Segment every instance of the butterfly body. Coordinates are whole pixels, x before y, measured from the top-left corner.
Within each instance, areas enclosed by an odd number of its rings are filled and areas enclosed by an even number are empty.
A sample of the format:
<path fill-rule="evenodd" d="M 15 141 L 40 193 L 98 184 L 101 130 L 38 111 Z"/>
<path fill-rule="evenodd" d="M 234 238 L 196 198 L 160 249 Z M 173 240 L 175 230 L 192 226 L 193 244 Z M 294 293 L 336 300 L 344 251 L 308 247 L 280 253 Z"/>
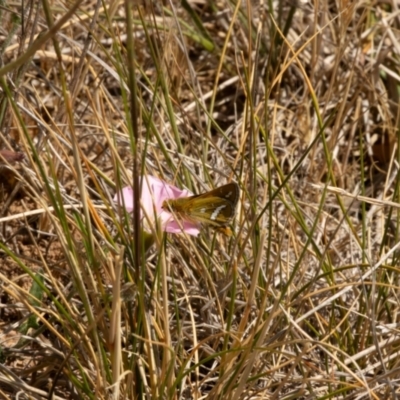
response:
<path fill-rule="evenodd" d="M 183 198 L 166 200 L 163 205 L 163 209 L 171 212 L 179 218 L 183 220 L 205 224 L 217 227 L 223 227 L 230 223 L 235 214 L 240 192 L 239 186 L 234 182 L 228 184 L 202 194 Z"/>

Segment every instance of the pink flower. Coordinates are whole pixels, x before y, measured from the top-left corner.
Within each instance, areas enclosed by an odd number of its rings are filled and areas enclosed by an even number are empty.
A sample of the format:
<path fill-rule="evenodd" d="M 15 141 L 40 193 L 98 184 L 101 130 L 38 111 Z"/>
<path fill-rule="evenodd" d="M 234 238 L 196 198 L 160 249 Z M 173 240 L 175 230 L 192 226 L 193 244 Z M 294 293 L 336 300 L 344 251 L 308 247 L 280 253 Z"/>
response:
<path fill-rule="evenodd" d="M 163 181 L 150 175 L 142 176 L 142 188 L 141 197 L 142 215 L 145 226 L 149 220 L 155 224 L 155 219 L 158 218 L 161 224 L 162 229 L 169 233 L 181 233 L 183 231 L 190 235 L 198 236 L 200 230 L 200 224 L 182 220 L 176 221 L 171 213 L 162 209 L 162 205 L 165 200 L 191 196 L 193 194 L 186 190 L 181 190 L 174 186 L 170 185 Z M 124 187 L 121 191 L 116 193 L 113 200 L 121 206 L 124 205 L 128 212 L 133 212 L 133 202 L 134 196 L 132 187 Z"/>

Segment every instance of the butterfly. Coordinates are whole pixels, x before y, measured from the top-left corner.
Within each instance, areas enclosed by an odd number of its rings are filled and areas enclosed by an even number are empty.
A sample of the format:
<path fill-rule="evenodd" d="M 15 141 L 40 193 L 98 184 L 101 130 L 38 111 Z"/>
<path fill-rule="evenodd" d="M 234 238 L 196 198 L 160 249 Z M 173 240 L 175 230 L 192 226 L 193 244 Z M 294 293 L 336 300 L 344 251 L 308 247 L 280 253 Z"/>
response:
<path fill-rule="evenodd" d="M 221 230 L 225 234 L 230 235 L 230 230 L 224 229 L 231 221 L 235 217 L 236 209 L 240 194 L 238 183 L 232 182 L 202 194 L 183 198 L 165 200 L 162 206 L 163 209 L 170 212 L 183 220 L 209 225 Z"/>

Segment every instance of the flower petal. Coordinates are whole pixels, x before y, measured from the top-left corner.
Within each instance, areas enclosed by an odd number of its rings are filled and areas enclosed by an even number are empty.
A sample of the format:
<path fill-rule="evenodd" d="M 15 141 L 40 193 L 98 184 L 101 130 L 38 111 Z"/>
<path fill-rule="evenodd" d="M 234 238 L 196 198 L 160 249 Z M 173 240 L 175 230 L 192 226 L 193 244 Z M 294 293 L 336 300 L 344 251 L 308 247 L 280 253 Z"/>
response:
<path fill-rule="evenodd" d="M 169 233 L 180 233 L 184 232 L 190 235 L 197 236 L 198 236 L 200 232 L 199 225 L 196 224 L 191 222 L 186 221 L 182 221 L 181 225 L 177 222 L 175 221 L 171 221 L 165 225 L 164 230 Z"/>
<path fill-rule="evenodd" d="M 190 235 L 198 236 L 201 225 L 188 221 L 176 221 L 172 214 L 162 209 L 162 206 L 165 200 L 175 199 L 185 197 L 192 196 L 191 192 L 187 190 L 182 190 L 159 179 L 150 175 L 142 176 L 142 189 L 140 203 L 141 201 L 142 212 L 151 220 L 155 220 L 154 210 L 161 221 L 161 225 L 164 231 L 171 233 L 181 233 L 183 231 Z M 114 201 L 121 205 L 123 204 L 128 212 L 133 212 L 133 205 L 134 195 L 132 187 L 125 187 L 114 196 Z"/>
<path fill-rule="evenodd" d="M 133 189 L 130 187 L 124 187 L 122 190 L 116 193 L 113 199 L 114 202 L 121 206 L 124 205 L 127 212 L 131 213 L 133 210 Z"/>

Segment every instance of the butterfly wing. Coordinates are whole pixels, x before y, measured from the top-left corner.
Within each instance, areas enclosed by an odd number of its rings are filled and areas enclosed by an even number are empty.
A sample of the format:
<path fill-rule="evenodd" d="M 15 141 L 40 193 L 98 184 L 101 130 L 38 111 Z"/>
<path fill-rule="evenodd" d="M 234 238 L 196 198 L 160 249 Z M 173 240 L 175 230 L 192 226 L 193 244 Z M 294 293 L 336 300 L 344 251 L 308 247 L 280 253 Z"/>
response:
<path fill-rule="evenodd" d="M 191 220 L 206 224 L 218 226 L 222 226 L 228 224 L 235 215 L 235 206 L 230 202 L 224 199 L 217 197 L 209 197 L 202 199 L 196 199 L 195 203 L 191 205 L 190 209 L 186 217 Z"/>
<path fill-rule="evenodd" d="M 236 207 L 239 198 L 240 190 L 238 185 L 233 182 L 215 189 L 206 193 L 185 198 L 181 198 L 172 200 L 167 200 L 163 206 L 164 209 L 168 209 L 183 219 L 195 222 L 217 226 L 224 226 L 228 224 L 235 215 Z"/>
<path fill-rule="evenodd" d="M 239 198 L 240 191 L 239 186 L 233 182 L 203 194 L 191 197 L 191 205 L 189 215 L 195 220 L 204 223 L 216 226 L 223 226 L 229 223 L 235 215 L 237 203 Z"/>

